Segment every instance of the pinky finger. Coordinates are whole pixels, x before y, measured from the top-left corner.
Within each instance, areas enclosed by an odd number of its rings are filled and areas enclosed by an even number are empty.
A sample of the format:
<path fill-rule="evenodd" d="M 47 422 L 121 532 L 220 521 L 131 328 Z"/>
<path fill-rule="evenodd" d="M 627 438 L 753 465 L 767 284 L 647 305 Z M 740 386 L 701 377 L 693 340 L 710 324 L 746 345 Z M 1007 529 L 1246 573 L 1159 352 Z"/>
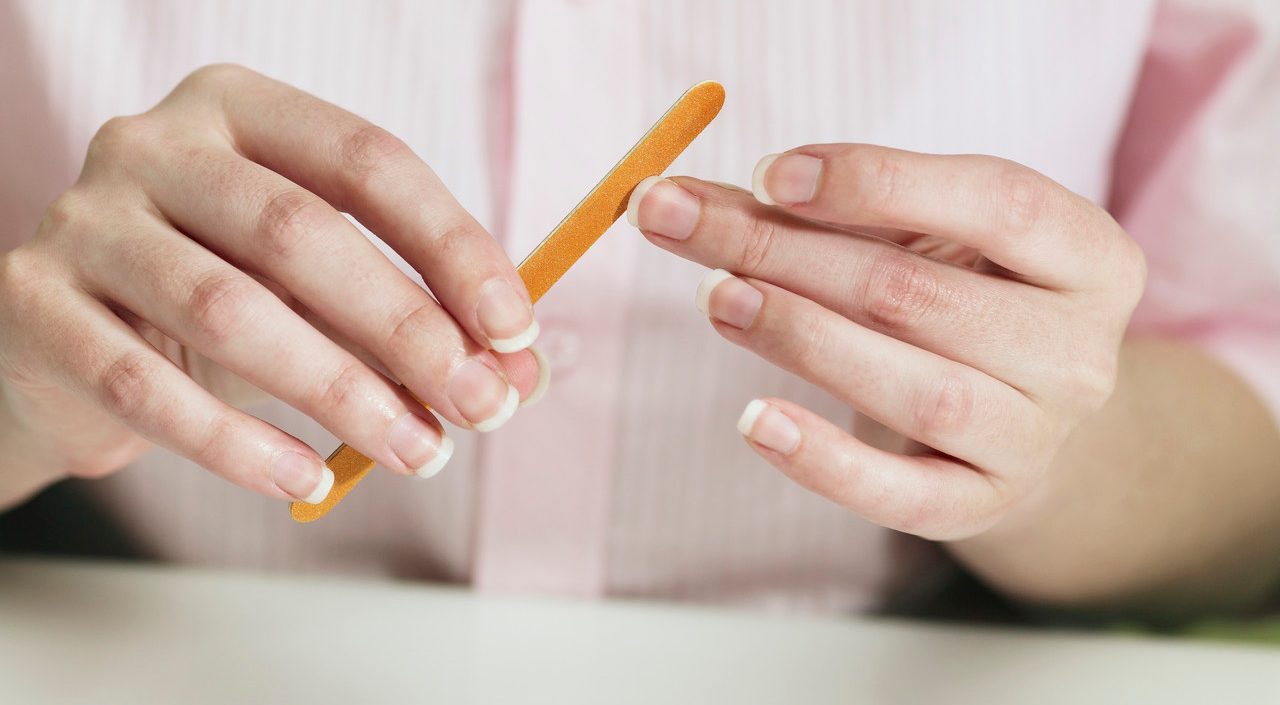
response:
<path fill-rule="evenodd" d="M 83 305 L 74 307 L 75 324 L 94 344 L 58 347 L 60 360 L 55 361 L 70 389 L 137 434 L 188 459 L 238 485 L 273 498 L 320 503 L 333 485 L 333 474 L 313 449 L 280 429 L 224 403 L 205 390 L 98 301 L 86 296 Z"/>
<path fill-rule="evenodd" d="M 954 540 L 978 534 L 996 521 L 1003 501 L 998 480 L 957 461 L 939 456 L 905 456 L 879 450 L 857 439 L 820 416 L 790 402 L 774 398 L 750 401 L 738 422 L 738 428 L 753 449 L 798 484 L 841 505 L 875 524 L 934 540 Z"/>

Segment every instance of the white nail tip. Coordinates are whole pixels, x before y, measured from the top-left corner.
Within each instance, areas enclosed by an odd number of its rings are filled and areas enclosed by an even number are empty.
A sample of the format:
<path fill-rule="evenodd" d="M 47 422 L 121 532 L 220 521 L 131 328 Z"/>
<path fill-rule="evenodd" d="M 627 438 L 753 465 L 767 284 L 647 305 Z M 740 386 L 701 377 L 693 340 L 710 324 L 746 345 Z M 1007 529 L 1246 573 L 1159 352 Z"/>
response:
<path fill-rule="evenodd" d="M 335 477 L 333 471 L 327 467 L 323 467 L 320 481 L 310 494 L 301 500 L 307 503 L 314 505 L 323 502 L 329 494 L 335 482 Z"/>
<path fill-rule="evenodd" d="M 519 403 L 519 407 L 524 408 L 535 404 L 542 399 L 548 390 L 551 378 L 551 371 L 549 362 L 539 349 L 532 347 L 528 349 L 533 355 L 538 365 L 538 377 L 534 388 L 526 399 Z"/>
<path fill-rule="evenodd" d="M 760 400 L 752 400 L 746 407 L 737 422 L 737 430 L 743 435 L 749 437 L 752 430 L 758 418 L 763 411 L 769 407 L 766 403 Z"/>
<path fill-rule="evenodd" d="M 723 269 L 715 269 L 710 272 L 703 278 L 698 287 L 695 298 L 695 303 L 699 311 L 705 315 L 709 315 L 709 300 L 712 293 L 717 286 L 726 280 L 734 278 L 731 273 Z"/>
<path fill-rule="evenodd" d="M 418 477 L 425 479 L 432 477 L 439 473 L 447 464 L 451 458 L 454 452 L 455 446 L 453 439 L 446 435 L 442 435 L 441 441 L 434 458 L 428 463 L 415 471 Z"/>
<path fill-rule="evenodd" d="M 639 206 L 644 197 L 652 186 L 662 179 L 660 176 L 650 176 L 641 181 L 634 189 L 628 201 L 626 215 L 628 223 L 633 227 L 639 227 L 638 222 L 638 214 Z"/>
<path fill-rule="evenodd" d="M 514 386 L 508 385 L 507 396 L 499 410 L 489 418 L 473 424 L 474 430 L 481 432 L 490 432 L 499 428 L 512 418 L 519 404 L 519 394 Z"/>
<path fill-rule="evenodd" d="M 500 353 L 511 353 L 518 352 L 527 348 L 536 340 L 540 333 L 540 324 L 535 320 L 520 334 L 508 338 L 490 339 L 490 349 Z"/>
<path fill-rule="evenodd" d="M 764 157 L 759 161 L 754 169 L 752 177 L 752 191 L 756 199 L 763 204 L 768 205 L 777 205 L 777 203 L 769 194 L 764 183 L 766 174 L 769 168 L 780 155 L 778 154 L 772 154 Z"/>

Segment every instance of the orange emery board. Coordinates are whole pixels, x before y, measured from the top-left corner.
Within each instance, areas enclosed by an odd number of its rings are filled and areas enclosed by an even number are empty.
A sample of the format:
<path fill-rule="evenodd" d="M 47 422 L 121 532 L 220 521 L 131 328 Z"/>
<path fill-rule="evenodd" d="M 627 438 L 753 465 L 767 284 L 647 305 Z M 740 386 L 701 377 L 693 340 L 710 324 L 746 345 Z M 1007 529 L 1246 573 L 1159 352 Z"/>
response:
<path fill-rule="evenodd" d="M 580 203 L 567 215 L 518 267 L 518 272 L 526 286 L 533 302 L 537 302 L 602 235 L 625 212 L 631 192 L 645 178 L 660 174 L 675 160 L 716 116 L 724 103 L 724 88 L 718 83 L 707 80 L 687 90 Z M 295 500 L 291 506 L 291 517 L 298 522 L 312 522 L 326 515 L 367 475 L 376 463 L 343 443 L 325 461 L 334 474 L 334 483 L 327 497 L 317 505 Z"/>

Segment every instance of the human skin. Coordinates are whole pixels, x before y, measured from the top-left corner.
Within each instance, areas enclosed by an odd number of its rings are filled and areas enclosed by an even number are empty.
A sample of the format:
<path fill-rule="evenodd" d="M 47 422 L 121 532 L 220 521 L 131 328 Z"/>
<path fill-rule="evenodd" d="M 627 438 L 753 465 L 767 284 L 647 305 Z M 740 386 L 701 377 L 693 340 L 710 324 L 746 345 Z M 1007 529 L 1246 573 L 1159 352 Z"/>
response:
<path fill-rule="evenodd" d="M 194 71 L 151 111 L 106 122 L 91 142 L 79 180 L 50 206 L 35 236 L 0 258 L 0 456 L 6 460 L 0 479 L 0 509 L 60 477 L 98 477 L 115 472 L 157 443 L 237 484 L 277 499 L 319 501 L 333 477 L 314 448 L 237 408 L 267 393 L 303 411 L 351 446 L 395 472 L 430 476 L 446 463 L 452 447 L 435 413 L 456 425 L 484 431 L 499 427 L 535 389 L 540 363 L 528 347 L 538 331 L 526 289 L 499 244 L 458 204 L 429 167 L 393 135 L 335 106 L 241 67 L 219 64 Z M 431 295 L 388 260 L 342 213 L 350 213 L 406 259 L 427 281 Z"/>
<path fill-rule="evenodd" d="M 1268 413 L 1247 387 L 1208 357 L 1176 342 L 1127 339 L 1127 325 L 1145 284 L 1145 262 L 1139 247 L 1104 210 L 1033 170 L 996 157 L 926 155 L 868 145 L 807 145 L 760 160 L 750 191 L 685 177 L 647 181 L 633 193 L 628 216 L 652 244 L 715 269 L 700 285 L 696 302 L 721 336 L 822 387 L 866 416 L 856 436 L 797 405 L 774 397 L 750 403 L 738 423 L 751 448 L 798 483 L 883 526 L 944 542 L 957 557 L 994 586 L 1021 601 L 1165 617 L 1257 604 L 1276 584 L 1280 568 L 1280 440 Z"/>

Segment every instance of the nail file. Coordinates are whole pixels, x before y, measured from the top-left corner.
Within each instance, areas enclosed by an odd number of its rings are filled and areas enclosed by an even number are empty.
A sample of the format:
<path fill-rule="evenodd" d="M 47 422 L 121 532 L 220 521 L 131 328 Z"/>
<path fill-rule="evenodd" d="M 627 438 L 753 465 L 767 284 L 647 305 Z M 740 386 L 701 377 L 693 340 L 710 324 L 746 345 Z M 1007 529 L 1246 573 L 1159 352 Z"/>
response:
<path fill-rule="evenodd" d="M 645 178 L 662 173 L 715 117 L 724 103 L 724 88 L 718 82 L 706 81 L 687 90 L 596 186 L 552 231 L 517 268 L 533 302 L 541 298 L 625 211 L 632 190 Z M 335 475 L 334 485 L 325 500 L 315 505 L 299 501 L 291 504 L 291 516 L 295 521 L 304 523 L 314 521 L 326 515 L 353 489 L 374 466 L 375 462 L 343 443 L 325 462 Z"/>

